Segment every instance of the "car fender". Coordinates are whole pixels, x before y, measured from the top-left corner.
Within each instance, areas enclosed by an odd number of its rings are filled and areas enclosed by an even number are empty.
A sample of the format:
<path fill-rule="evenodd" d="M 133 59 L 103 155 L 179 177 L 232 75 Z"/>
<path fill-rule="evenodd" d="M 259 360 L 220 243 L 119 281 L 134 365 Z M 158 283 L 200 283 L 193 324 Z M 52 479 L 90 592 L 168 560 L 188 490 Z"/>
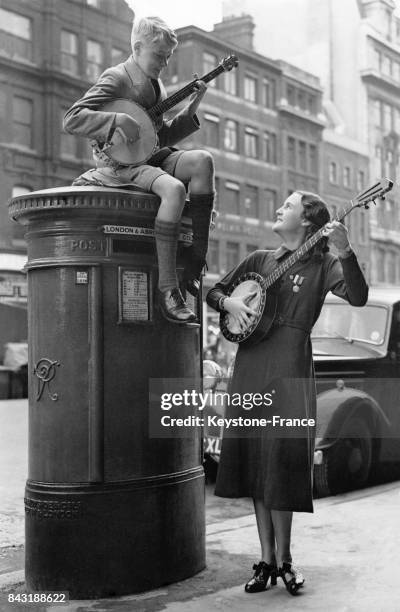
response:
<path fill-rule="evenodd" d="M 349 419 L 357 414 L 366 419 L 371 428 L 373 438 L 379 438 L 384 424 L 389 425 L 389 421 L 381 408 L 374 398 L 359 389 L 346 387 L 342 389 L 337 388 L 322 392 L 317 397 L 317 447 L 320 449 L 327 448 L 335 444 L 340 437 L 344 425 Z"/>

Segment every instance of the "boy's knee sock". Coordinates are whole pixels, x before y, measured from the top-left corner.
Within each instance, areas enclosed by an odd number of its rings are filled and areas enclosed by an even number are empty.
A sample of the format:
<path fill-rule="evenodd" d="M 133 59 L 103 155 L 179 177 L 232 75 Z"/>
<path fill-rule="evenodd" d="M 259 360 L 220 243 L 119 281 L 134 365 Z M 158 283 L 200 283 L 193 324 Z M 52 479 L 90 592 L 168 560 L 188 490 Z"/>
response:
<path fill-rule="evenodd" d="M 192 219 L 193 239 L 193 245 L 192 249 L 193 255 L 196 260 L 204 262 L 207 253 L 210 227 L 211 216 L 213 208 L 215 194 L 213 193 L 204 194 L 191 193 L 190 198 L 189 213 Z"/>
<path fill-rule="evenodd" d="M 155 235 L 158 261 L 159 275 L 158 288 L 162 291 L 166 291 L 178 286 L 178 281 L 176 271 L 176 258 L 177 248 L 180 226 L 180 222 L 174 222 L 162 221 L 156 218 L 155 223 Z"/>

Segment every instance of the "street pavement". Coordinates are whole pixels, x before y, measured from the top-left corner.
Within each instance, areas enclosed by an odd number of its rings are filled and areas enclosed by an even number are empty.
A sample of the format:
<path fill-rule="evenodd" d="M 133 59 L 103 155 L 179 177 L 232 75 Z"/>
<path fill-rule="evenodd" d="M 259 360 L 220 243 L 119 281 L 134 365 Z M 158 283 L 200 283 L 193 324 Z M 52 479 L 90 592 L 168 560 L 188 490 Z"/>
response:
<path fill-rule="evenodd" d="M 6 493 L 6 505 L 1 497 L 0 514 L 0 611 L 32 610 L 36 611 L 93 612 L 107 611 L 126 612 L 166 611 L 171 612 L 249 612 L 267 609 L 272 612 L 300 611 L 349 612 L 400 612 L 400 564 L 399 529 L 400 482 L 392 482 L 343 495 L 315 500 L 315 514 L 295 513 L 293 528 L 293 557 L 306 579 L 305 587 L 298 596 L 294 597 L 287 593 L 281 581 L 272 589 L 256 594 L 246 594 L 242 586 L 252 576 L 251 566 L 260 559 L 257 530 L 250 500 L 229 500 L 213 498 L 213 485 L 207 485 L 206 517 L 207 521 L 207 568 L 192 578 L 142 594 L 99 600 L 71 601 L 68 605 L 42 607 L 7 603 L 7 594 L 24 593 L 23 574 L 23 489 L 26 473 L 15 482 L 27 460 L 15 454 L 14 465 L 0 472 L 0 493 Z M 13 493 L 7 493 L 5 475 L 12 486 Z M 5 441 L 1 432 L 0 445 Z M 15 439 L 16 448 L 21 448 Z"/>

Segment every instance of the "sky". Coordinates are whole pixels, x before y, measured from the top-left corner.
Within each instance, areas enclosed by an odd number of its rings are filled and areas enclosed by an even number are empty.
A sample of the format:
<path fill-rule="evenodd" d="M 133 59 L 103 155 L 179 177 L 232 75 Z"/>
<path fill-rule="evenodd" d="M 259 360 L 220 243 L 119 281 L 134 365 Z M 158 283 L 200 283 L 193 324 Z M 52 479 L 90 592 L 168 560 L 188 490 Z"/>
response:
<path fill-rule="evenodd" d="M 173 28 L 183 27 L 189 25 L 195 25 L 205 30 L 212 30 L 214 24 L 222 21 L 222 0 L 199 0 L 195 2 L 188 0 L 126 0 L 129 5 L 138 17 L 155 15 L 160 17 L 165 21 Z"/>
<path fill-rule="evenodd" d="M 172 28 L 176 28 L 190 25 L 194 25 L 209 31 L 213 29 L 214 24 L 222 21 L 222 10 L 223 0 L 197 0 L 196 2 L 189 0 L 126 0 L 127 4 L 133 9 L 136 15 L 140 17 L 153 15 L 157 15 L 166 21 Z M 251 13 L 251 8 L 252 0 L 230 0 L 229 5 L 234 8 L 234 14 L 240 14 L 245 8 L 245 12 Z M 396 14 L 400 17 L 400 0 L 395 0 L 396 8 Z M 264 0 L 265 4 L 266 16 L 268 15 L 268 0 Z M 298 0 L 300 10 L 302 0 Z"/>

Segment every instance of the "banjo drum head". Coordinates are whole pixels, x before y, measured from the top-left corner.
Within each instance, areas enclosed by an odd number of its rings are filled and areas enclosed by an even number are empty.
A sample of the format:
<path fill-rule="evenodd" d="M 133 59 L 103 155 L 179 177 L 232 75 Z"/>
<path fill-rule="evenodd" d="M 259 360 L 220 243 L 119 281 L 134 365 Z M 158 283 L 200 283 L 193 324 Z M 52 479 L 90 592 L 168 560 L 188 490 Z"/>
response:
<path fill-rule="evenodd" d="M 151 118 L 145 110 L 138 104 L 130 100 L 124 99 L 117 99 L 112 102 L 108 103 L 102 107 L 102 111 L 118 113 L 126 113 L 139 123 L 140 127 L 140 136 L 138 140 L 133 143 L 112 144 L 109 150 L 109 156 L 115 161 L 125 165 L 130 165 L 137 166 L 146 162 L 153 154 L 156 150 L 157 144 L 157 134 L 155 126 Z"/>
<path fill-rule="evenodd" d="M 228 313 L 224 316 L 225 337 L 233 342 L 237 342 L 245 339 L 250 335 L 257 324 L 263 312 L 265 304 L 265 293 L 261 284 L 263 278 L 258 273 L 249 273 L 242 277 L 238 280 L 228 297 L 240 297 L 254 293 L 253 297 L 249 298 L 246 302 L 248 306 L 257 312 L 257 316 L 251 317 L 249 326 L 245 330 L 240 326 L 232 315 Z"/>

